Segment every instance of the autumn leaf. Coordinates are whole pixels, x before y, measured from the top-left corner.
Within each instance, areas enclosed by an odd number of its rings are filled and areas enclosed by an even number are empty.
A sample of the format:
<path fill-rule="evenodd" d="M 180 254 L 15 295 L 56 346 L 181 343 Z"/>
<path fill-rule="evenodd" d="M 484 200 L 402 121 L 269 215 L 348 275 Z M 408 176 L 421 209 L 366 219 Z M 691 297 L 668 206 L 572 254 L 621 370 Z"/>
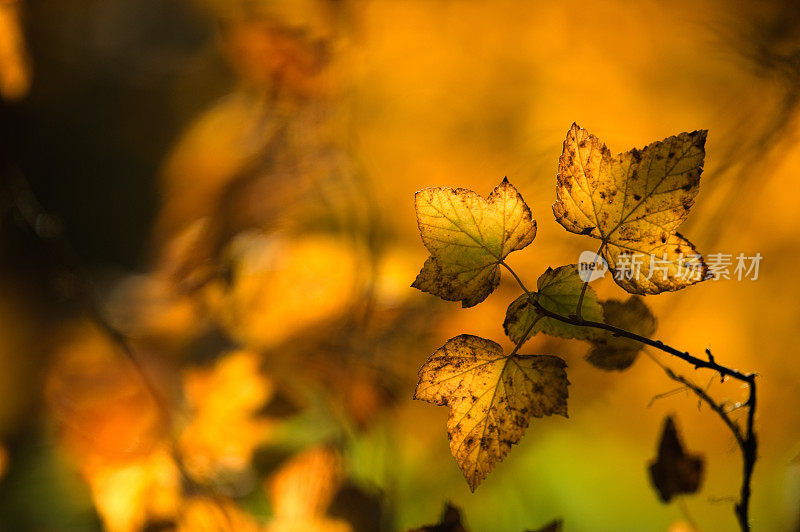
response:
<path fill-rule="evenodd" d="M 600 331 L 599 335 L 592 340 L 593 347 L 585 359 L 597 368 L 609 371 L 626 369 L 632 365 L 638 354 L 644 346 L 640 342 L 627 338 L 617 336 L 608 331 Z M 641 297 L 632 296 L 624 302 L 617 300 L 609 300 L 602 303 L 606 324 L 614 326 L 645 337 L 650 337 L 656 330 L 656 319 Z"/>
<path fill-rule="evenodd" d="M 470 335 L 461 335 L 451 339 L 428 359 L 419 372 L 420 379 L 413 398 L 451 407 L 447 425 L 451 451 L 458 463 L 472 491 L 522 437 L 531 417 L 559 414 L 567 417 L 567 380 L 564 361 L 558 357 L 545 355 L 504 355 L 501 346 L 493 341 Z"/>
<path fill-rule="evenodd" d="M 462 522 L 461 511 L 455 506 L 448 502 L 445 506 L 442 517 L 439 523 L 437 524 L 428 525 L 408 531 L 409 532 L 467 532 L 467 530 Z"/>
<path fill-rule="evenodd" d="M 676 495 L 693 493 L 697 491 L 702 481 L 704 462 L 700 456 L 685 453 L 678 434 L 673 418 L 669 415 L 665 421 L 659 446 L 657 459 L 649 467 L 650 477 L 662 500 L 667 503 Z"/>
<path fill-rule="evenodd" d="M 512 303 L 508 308 L 503 326 L 506 333 L 512 341 L 519 343 L 530 327 L 529 337 L 540 332 L 550 335 L 564 338 L 589 339 L 598 336 L 598 329 L 576 326 L 542 315 L 530 300 L 527 294 L 523 294 Z M 567 317 L 575 314 L 584 283 L 579 277 L 576 265 L 567 265 L 555 269 L 549 268 L 537 280 L 537 291 L 533 296 L 542 307 L 557 314 Z M 586 320 L 603 322 L 603 311 L 593 289 L 587 285 L 581 307 L 581 315 Z"/>
<path fill-rule="evenodd" d="M 571 232 L 590 236 L 601 241 L 602 253 L 618 285 L 630 293 L 649 294 L 678 290 L 708 278 L 708 268 L 692 243 L 676 231 L 687 217 L 698 191 L 705 152 L 706 130 L 682 133 L 651 144 L 640 150 L 635 149 L 613 156 L 608 148 L 595 136 L 573 123 L 567 135 L 559 163 L 557 191 L 558 200 L 552 208 L 559 223 Z"/>
<path fill-rule="evenodd" d="M 146 529 L 148 521 L 158 522 L 174 518 L 179 509 L 181 498 L 181 475 L 179 467 L 171 453 L 169 447 L 165 445 L 147 455 L 125 462 L 112 463 L 100 460 L 82 461 L 81 471 L 89 487 L 95 508 L 103 522 L 103 530 L 110 532 L 129 532 Z"/>
<path fill-rule="evenodd" d="M 342 482 L 343 476 L 341 457 L 338 452 L 327 446 L 319 445 L 305 450 L 294 456 L 266 481 L 265 487 L 274 508 L 274 516 L 264 532 L 351 532 L 352 528 L 343 520 L 329 516 L 326 512 Z"/>
<path fill-rule="evenodd" d="M 274 428 L 276 420 L 257 415 L 262 407 L 272 399 L 275 393 L 275 382 L 261 372 L 260 365 L 263 361 L 257 352 L 249 350 L 239 350 L 224 354 L 209 367 L 187 368 L 183 377 L 185 400 L 189 408 L 190 418 L 180 433 L 177 442 L 186 471 L 194 480 L 209 481 L 223 475 L 246 470 L 256 448 L 268 439 Z"/>
<path fill-rule="evenodd" d="M 506 178 L 485 199 L 468 189 L 428 188 L 416 193 L 415 204 L 419 228 L 423 242 L 431 255 L 427 260 L 412 286 L 450 301 L 462 301 L 462 307 L 471 307 L 481 302 L 498 286 L 500 278 L 499 265 L 510 252 L 525 248 L 536 236 L 536 223 L 522 197 Z"/>
<path fill-rule="evenodd" d="M 263 532 L 263 527 L 259 526 L 256 520 L 242 510 L 233 500 L 220 496 L 211 497 L 207 496 L 192 496 L 183 502 L 175 527 L 175 532 Z"/>

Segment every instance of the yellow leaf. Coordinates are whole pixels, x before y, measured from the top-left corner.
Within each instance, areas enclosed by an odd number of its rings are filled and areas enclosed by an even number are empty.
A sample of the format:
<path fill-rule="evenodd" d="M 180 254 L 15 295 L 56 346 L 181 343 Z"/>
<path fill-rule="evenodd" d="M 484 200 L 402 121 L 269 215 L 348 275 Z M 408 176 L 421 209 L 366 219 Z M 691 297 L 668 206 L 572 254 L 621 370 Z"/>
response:
<path fill-rule="evenodd" d="M 504 355 L 501 346 L 495 342 L 471 335 L 461 335 L 451 339 L 431 356 L 419 372 L 419 380 L 414 397 L 431 403 L 450 406 L 450 416 L 447 424 L 451 450 L 473 492 L 480 482 L 523 436 L 531 418 L 555 414 L 567 416 L 568 381 L 563 360 L 555 356 L 539 355 Z"/>
<path fill-rule="evenodd" d="M 293 237 L 274 235 L 258 231 L 246 231 L 236 236 L 229 245 L 226 252 L 231 282 L 220 279 L 207 285 L 205 293 L 208 304 L 227 333 L 247 347 L 272 348 L 292 335 L 314 326 L 349 309 L 358 285 L 358 254 L 341 239 L 318 235 Z"/>
<path fill-rule="evenodd" d="M 342 482 L 343 476 L 341 457 L 335 450 L 326 446 L 317 446 L 305 450 L 293 457 L 267 481 L 266 486 L 269 496 L 274 508 L 274 517 L 266 528 L 266 532 L 351 532 L 352 528 L 343 520 L 328 516 L 326 512 Z"/>
<path fill-rule="evenodd" d="M 691 242 L 675 231 L 688 215 L 698 190 L 705 152 L 706 130 L 685 133 L 652 143 L 641 150 L 636 149 L 613 156 L 608 148 L 595 136 L 573 123 L 567 135 L 559 164 L 557 191 L 558 200 L 552 207 L 557 220 L 570 232 L 587 235 L 602 241 L 602 253 L 618 285 L 630 293 L 649 294 L 678 290 L 707 278 L 708 269 Z"/>
<path fill-rule="evenodd" d="M 644 345 L 634 340 L 617 336 L 607 331 L 601 331 L 592 341 L 594 347 L 586 357 L 587 361 L 599 369 L 608 370 L 623 370 L 632 365 Z M 641 297 L 632 296 L 624 302 L 616 300 L 609 300 L 602 303 L 606 323 L 649 338 L 656 330 L 656 319 Z"/>
<path fill-rule="evenodd" d="M 166 434 L 167 428 L 164 414 L 150 391 L 127 359 L 117 350 L 117 346 L 95 325 L 81 321 L 66 326 L 55 334 L 57 348 L 53 354 L 52 361 L 44 379 L 44 397 L 58 428 L 60 441 L 72 453 L 82 461 L 101 461 L 105 463 L 127 463 L 153 453 Z"/>
<path fill-rule="evenodd" d="M 523 294 L 509 306 L 504 323 L 505 332 L 513 342 L 519 342 L 530 328 L 529 337 L 541 331 L 549 335 L 565 338 L 588 339 L 598 336 L 598 329 L 571 325 L 558 320 L 541 315 L 529 299 L 527 294 Z M 546 309 L 566 317 L 575 314 L 584 283 L 580 278 L 575 264 L 554 269 L 550 268 L 540 276 L 537 282 L 537 292 L 534 296 L 540 305 Z M 581 306 L 581 315 L 585 320 L 603 322 L 603 311 L 593 289 L 587 285 Z"/>
<path fill-rule="evenodd" d="M 160 448 L 150 454 L 126 463 L 105 464 L 95 461 L 82 463 L 82 472 L 88 483 L 96 509 L 103 522 L 104 530 L 111 532 L 134 532 L 143 530 L 148 521 L 171 520 L 177 512 L 181 496 L 181 478 L 179 469 L 168 449 Z"/>
<path fill-rule="evenodd" d="M 178 442 L 184 465 L 188 473 L 198 480 L 205 481 L 216 478 L 222 473 L 244 471 L 250 463 L 254 449 L 268 440 L 274 425 L 274 421 L 258 415 L 258 410 L 266 404 L 274 394 L 274 383 L 259 369 L 263 359 L 255 352 L 244 349 L 226 354 L 209 367 L 188 369 L 184 376 L 184 390 L 187 403 L 191 410 L 191 420 L 183 429 Z"/>
<path fill-rule="evenodd" d="M 213 498 L 205 496 L 195 496 L 186 500 L 181 507 L 181 511 L 176 523 L 175 532 L 262 532 L 263 528 L 250 516 L 243 511 L 230 499 L 219 496 Z"/>
<path fill-rule="evenodd" d="M 431 254 L 412 286 L 450 301 L 462 301 L 462 307 L 471 307 L 481 302 L 498 286 L 500 278 L 499 264 L 511 252 L 523 248 L 532 242 L 536 234 L 536 223 L 522 197 L 506 178 L 485 199 L 472 191 L 459 188 L 428 188 L 416 193 L 415 201 L 418 223 L 423 242 Z"/>

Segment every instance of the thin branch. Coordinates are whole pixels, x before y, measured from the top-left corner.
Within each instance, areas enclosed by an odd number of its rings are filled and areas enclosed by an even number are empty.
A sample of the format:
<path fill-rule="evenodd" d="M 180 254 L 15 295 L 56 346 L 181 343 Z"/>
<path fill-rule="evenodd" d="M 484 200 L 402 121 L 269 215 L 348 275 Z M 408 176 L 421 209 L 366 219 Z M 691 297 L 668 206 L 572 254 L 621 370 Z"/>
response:
<path fill-rule="evenodd" d="M 63 267 L 75 283 L 75 292 L 66 295 L 78 301 L 90 318 L 114 344 L 118 346 L 129 362 L 166 420 L 172 415 L 166 400 L 160 391 L 152 381 L 134 351 L 125 335 L 108 321 L 100 303 L 97 290 L 74 250 L 64 236 L 62 231 L 47 231 L 42 229 L 43 220 L 53 220 L 38 201 L 24 176 L 19 171 L 11 170 L 7 176 L 7 186 L 11 194 L 12 206 L 20 216 L 19 218 L 47 249 L 50 256 L 54 258 L 59 266 Z"/>
<path fill-rule="evenodd" d="M 672 369 L 664 364 L 654 356 L 649 357 L 660 366 L 669 378 L 681 384 L 685 387 L 691 390 L 719 416 L 731 431 L 740 447 L 744 445 L 745 440 L 740 428 L 730 417 L 722 404 L 718 403 L 702 388 L 681 375 L 676 374 Z"/>
<path fill-rule="evenodd" d="M 648 404 L 648 408 L 652 406 L 657 400 L 663 399 L 679 393 L 681 392 L 688 391 L 686 386 L 680 386 L 680 387 L 670 390 L 666 392 L 660 393 L 653 396 Z"/>
<path fill-rule="evenodd" d="M 749 395 L 744 405 L 748 410 L 746 427 L 744 431 L 730 417 L 723 405 L 719 404 L 703 389 L 659 362 L 666 374 L 672 379 L 684 385 L 691 390 L 720 417 L 733 434 L 741 451 L 743 464 L 743 473 L 739 499 L 734 508 L 742 532 L 750 532 L 749 515 L 749 505 L 751 494 L 752 475 L 757 457 L 757 440 L 754 429 L 756 402 L 756 374 L 742 372 L 717 363 L 710 350 L 706 349 L 707 360 L 702 359 L 663 343 L 608 324 L 584 319 L 578 315 L 566 317 L 553 312 L 540 305 L 533 293 L 529 291 L 519 277 L 505 262 L 501 261 L 500 265 L 506 268 L 517 281 L 540 316 L 545 316 L 571 325 L 605 330 L 619 337 L 625 337 L 669 354 L 691 365 L 696 369 L 706 368 L 719 373 L 722 379 L 730 377 L 748 385 Z"/>
<path fill-rule="evenodd" d="M 166 398 L 151 379 L 132 347 L 129 338 L 106 319 L 97 289 L 90 275 L 67 239 L 61 231 L 48 231 L 42 230 L 43 221 L 53 220 L 37 199 L 24 175 L 13 167 L 5 174 L 6 181 L 5 185 L 11 194 L 11 208 L 19 214 L 19 218 L 45 247 L 52 259 L 72 277 L 76 285 L 74 292 L 64 295 L 74 300 L 86 312 L 87 316 L 119 349 L 132 366 L 142 384 L 161 413 L 166 424 L 171 423 L 173 418 L 172 411 Z M 170 451 L 186 489 L 197 489 L 217 502 L 218 496 L 215 490 L 195 480 L 187 470 L 182 457 L 176 445 L 175 437 L 168 432 Z"/>

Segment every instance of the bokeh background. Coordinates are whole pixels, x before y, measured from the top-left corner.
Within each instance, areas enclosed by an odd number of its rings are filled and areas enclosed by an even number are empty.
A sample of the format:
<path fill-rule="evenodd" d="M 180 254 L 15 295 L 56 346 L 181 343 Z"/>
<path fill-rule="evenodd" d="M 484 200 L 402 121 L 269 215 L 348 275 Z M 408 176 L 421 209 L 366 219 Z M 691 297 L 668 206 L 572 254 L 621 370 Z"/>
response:
<path fill-rule="evenodd" d="M 675 387 L 646 356 L 623 374 L 600 372 L 584 361 L 587 344 L 535 337 L 523 351 L 566 357 L 570 381 L 569 418 L 536 419 L 506 460 L 471 494 L 447 448 L 446 409 L 411 400 L 418 368 L 435 349 L 457 333 L 476 334 L 509 345 L 501 326 L 506 307 L 518 293 L 509 279 L 480 306 L 465 310 L 409 288 L 425 257 L 413 213 L 413 192 L 427 186 L 463 186 L 485 195 L 506 175 L 523 194 L 539 224 L 537 240 L 509 261 L 530 285 L 546 267 L 572 263 L 590 242 L 564 231 L 552 217 L 557 161 L 565 133 L 574 120 L 619 152 L 684 131 L 710 129 L 699 199 L 683 229 L 703 253 L 763 254 L 758 281 L 713 281 L 645 299 L 658 317 L 657 338 L 697 353 L 710 346 L 720 362 L 760 375 L 757 426 L 761 447 L 753 484 L 753 528 L 758 531 L 800 530 L 800 361 L 798 355 L 800 228 L 800 10 L 794 1 L 675 0 L 526 2 L 507 0 L 0 0 L 0 531 L 403 530 L 437 522 L 447 500 L 460 507 L 468 530 L 520 532 L 562 517 L 566 531 L 736 530 L 731 504 L 738 491 L 741 464 L 734 440 L 715 416 L 684 391 L 657 398 Z M 706 477 L 700 492 L 668 505 L 660 503 L 646 476 L 663 418 L 674 412 L 688 448 L 706 457 Z M 744 399 L 741 387 L 711 379 L 708 393 L 732 403 Z M 596 286 L 603 297 L 626 296 L 608 279 Z M 710 376 L 687 373 L 704 386 Z"/>

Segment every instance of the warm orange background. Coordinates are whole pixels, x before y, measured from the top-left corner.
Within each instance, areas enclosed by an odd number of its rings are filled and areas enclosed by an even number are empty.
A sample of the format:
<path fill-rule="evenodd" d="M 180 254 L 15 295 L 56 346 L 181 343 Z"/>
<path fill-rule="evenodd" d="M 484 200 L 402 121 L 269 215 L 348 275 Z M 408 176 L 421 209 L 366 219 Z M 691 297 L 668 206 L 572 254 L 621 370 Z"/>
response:
<path fill-rule="evenodd" d="M 658 318 L 657 338 L 698 355 L 709 346 L 721 363 L 760 375 L 757 426 L 760 442 L 752 509 L 754 531 L 794 531 L 800 524 L 800 371 L 795 334 L 800 317 L 800 284 L 794 282 L 800 257 L 799 113 L 800 107 L 800 9 L 790 3 L 714 1 L 576 2 L 376 0 L 350 4 L 345 22 L 320 21 L 318 2 L 307 1 L 263 15 L 231 13 L 214 1 L 183 5 L 209 33 L 180 47 L 175 74 L 159 106 L 144 107 L 154 118 L 124 122 L 125 135 L 107 141 L 147 162 L 139 170 L 106 175 L 110 185 L 145 187 L 153 212 L 130 224 L 140 227 L 127 255 L 104 246 L 116 226 L 94 227 L 81 218 L 81 197 L 94 194 L 79 165 L 66 163 L 60 184 L 33 183 L 73 230 L 119 326 L 141 342 L 140 352 L 178 419 L 166 430 L 150 401 L 101 354 L 106 347 L 74 315 L 42 318 L 47 299 L 34 297 L 10 276 L 0 283 L 0 418 L 9 452 L 4 490 L 18 498 L 36 498 L 36 490 L 22 492 L 13 465 L 29 434 L 30 411 L 44 428 L 44 444 L 64 460 L 64 475 L 85 493 L 59 506 L 97 507 L 111 530 L 138 530 L 135 515 L 180 515 L 191 530 L 187 503 L 170 499 L 177 489 L 162 434 L 176 434 L 191 476 L 205 483 L 216 466 L 247 468 L 253 447 L 277 442 L 296 451 L 294 469 L 322 477 L 319 499 L 327 504 L 336 475 L 380 492 L 392 510 L 387 529 L 403 529 L 436 521 L 447 499 L 461 507 L 472 531 L 519 531 L 561 517 L 571 531 L 661 531 L 682 520 L 704 531 L 736 530 L 730 498 L 738 495 L 741 464 L 734 440 L 717 418 L 693 396 L 682 392 L 651 402 L 652 398 L 675 387 L 646 356 L 621 375 L 600 372 L 583 361 L 586 344 L 535 337 L 522 352 L 563 355 L 570 368 L 569 418 L 534 420 L 522 441 L 472 495 L 450 455 L 445 432 L 446 409 L 411 400 L 416 369 L 449 337 L 468 332 L 509 345 L 501 326 L 506 307 L 519 293 L 510 278 L 480 306 L 465 310 L 409 288 L 426 255 L 417 233 L 412 193 L 426 186 L 464 186 L 486 195 L 505 175 L 520 190 L 538 222 L 537 239 L 508 260 L 530 286 L 544 269 L 573 262 L 595 243 L 564 230 L 552 217 L 556 167 L 564 136 L 574 120 L 619 152 L 684 131 L 708 129 L 707 155 L 697 203 L 682 230 L 703 253 L 762 254 L 758 281 L 718 281 L 645 298 Z M 263 100 L 279 69 L 289 90 L 338 109 L 329 123 L 308 125 L 309 137 L 331 139 L 359 171 L 355 191 L 323 180 L 309 185 L 288 172 L 246 190 L 233 212 L 213 212 L 208 206 L 258 152 Z M 246 273 L 229 293 L 213 284 L 201 295 L 203 312 L 184 299 L 158 299 L 171 290 L 170 249 L 183 256 L 200 246 L 183 230 L 204 216 L 233 218 L 248 209 L 274 212 L 259 235 L 239 239 L 232 258 Z M 86 16 L 103 23 L 102 7 L 86 1 L 55 9 L 52 2 L 29 2 L 21 20 L 30 26 L 32 87 L 23 111 L 45 131 L 70 71 L 48 72 L 56 44 L 36 32 L 36 24 L 55 29 Z M 350 286 L 363 282 L 365 267 L 376 284 L 370 300 L 378 316 L 408 305 L 440 317 L 394 324 L 388 339 L 370 339 L 354 371 L 333 372 L 313 341 L 343 333 L 329 322 L 353 314 L 367 296 Z M 665 414 L 675 413 L 687 447 L 706 456 L 706 479 L 699 493 L 667 506 L 659 502 L 645 473 Z M 316 190 L 365 227 L 380 221 L 374 262 L 366 261 L 363 247 L 304 224 L 305 201 Z M 319 78 L 303 69 L 313 60 L 263 36 L 262 18 L 330 40 L 333 59 Z M 314 397 L 303 418 L 253 422 L 250 416 L 300 366 L 308 377 L 299 394 Z M 216 371 L 199 369 L 186 353 L 189 337 L 211 320 L 233 340 Z M 273 475 L 261 491 L 279 510 L 266 519 L 278 531 L 291 512 L 282 487 L 290 481 Z M 163 500 L 127 497 L 124 490 L 159 477 Z M 745 398 L 737 384 L 712 381 L 709 393 L 734 402 Z M 122 453 L 134 481 L 111 480 L 120 471 L 98 457 Z M 386 406 L 374 396 L 386 378 L 388 370 L 397 396 Z M 602 297 L 626 297 L 608 278 L 595 284 Z M 0 34 L 0 72 L 21 71 L 7 53 Z M 123 14 L 148 8 L 119 0 L 111 4 Z M 314 448 L 314 444 L 336 440 L 336 458 Z M 159 47 L 138 40 L 140 54 L 160 54 Z M 121 46 L 102 26 L 94 38 Z M 703 386 L 712 375 L 684 371 Z M 302 120 L 290 104 L 284 112 L 290 121 Z M 159 12 L 158 24 L 169 26 L 172 14 Z M 121 85 L 147 82 L 120 74 Z M 280 362 L 258 365 L 280 351 Z M 170 135 L 154 126 L 162 116 Z M 106 501 L 125 498 L 126 510 Z M 126 228 L 115 242 L 125 249 Z M 314 144 L 301 138 L 293 150 Z"/>

